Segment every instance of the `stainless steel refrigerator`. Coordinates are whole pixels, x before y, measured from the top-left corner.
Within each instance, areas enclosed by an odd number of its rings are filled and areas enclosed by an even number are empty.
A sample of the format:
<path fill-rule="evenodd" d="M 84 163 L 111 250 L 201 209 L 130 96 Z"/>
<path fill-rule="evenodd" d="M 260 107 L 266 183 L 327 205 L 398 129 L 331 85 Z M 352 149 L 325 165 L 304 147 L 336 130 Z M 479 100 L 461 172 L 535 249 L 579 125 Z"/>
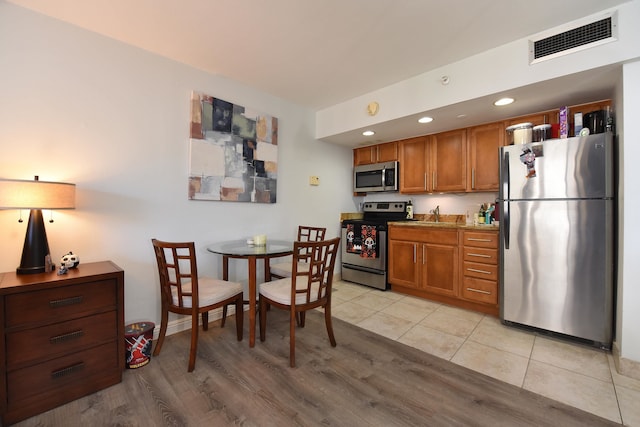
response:
<path fill-rule="evenodd" d="M 500 217 L 500 312 L 502 322 L 509 325 L 521 325 L 581 340 L 598 347 L 611 349 L 613 330 L 613 304 L 615 261 L 614 150 L 612 133 L 599 134 L 520 145 L 500 147 L 500 189 L 498 198 Z"/>

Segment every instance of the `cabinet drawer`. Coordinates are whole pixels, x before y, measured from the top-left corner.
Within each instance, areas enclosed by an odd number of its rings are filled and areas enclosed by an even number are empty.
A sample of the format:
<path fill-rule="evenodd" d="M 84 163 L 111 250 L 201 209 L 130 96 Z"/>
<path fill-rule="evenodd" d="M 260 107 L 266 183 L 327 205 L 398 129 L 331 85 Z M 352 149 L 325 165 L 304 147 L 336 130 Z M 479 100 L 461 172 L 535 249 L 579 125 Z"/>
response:
<path fill-rule="evenodd" d="M 498 232 L 484 232 L 464 231 L 463 236 L 463 244 L 466 246 L 481 247 L 498 249 Z"/>
<path fill-rule="evenodd" d="M 74 388 L 79 387 L 104 376 L 110 376 L 119 372 L 118 358 L 123 358 L 125 354 L 118 354 L 117 347 L 111 343 L 78 352 L 46 362 L 7 373 L 8 401 L 9 406 L 18 405 L 22 399 L 36 398 L 40 400 L 48 400 L 58 394 L 63 401 L 65 393 L 74 394 Z"/>
<path fill-rule="evenodd" d="M 405 240 L 417 242 L 444 244 L 456 246 L 458 245 L 458 235 L 457 230 L 450 230 L 415 226 L 405 227 L 389 227 L 389 239 Z"/>
<path fill-rule="evenodd" d="M 464 261 L 483 263 L 496 265 L 498 261 L 498 253 L 497 249 L 493 249 L 477 248 L 465 246 L 463 250 Z"/>
<path fill-rule="evenodd" d="M 463 281 L 462 296 L 467 299 L 485 303 L 494 304 L 498 304 L 497 289 L 497 283 L 496 281 L 465 277 Z"/>
<path fill-rule="evenodd" d="M 469 277 L 475 277 L 488 280 L 497 280 L 498 276 L 498 269 L 497 265 L 482 264 L 478 263 L 470 262 L 465 261 L 463 265 L 463 275 Z"/>
<path fill-rule="evenodd" d="M 11 370 L 27 365 L 73 353 L 107 342 L 112 342 L 118 339 L 116 311 L 112 311 L 92 316 L 15 332 L 7 334 L 7 369 Z"/>
<path fill-rule="evenodd" d="M 117 281 L 113 279 L 92 282 L 44 290 L 8 295 L 5 300 L 6 314 L 6 327 L 9 328 L 23 325 L 64 321 L 101 311 L 110 310 L 115 310 L 117 306 Z"/>

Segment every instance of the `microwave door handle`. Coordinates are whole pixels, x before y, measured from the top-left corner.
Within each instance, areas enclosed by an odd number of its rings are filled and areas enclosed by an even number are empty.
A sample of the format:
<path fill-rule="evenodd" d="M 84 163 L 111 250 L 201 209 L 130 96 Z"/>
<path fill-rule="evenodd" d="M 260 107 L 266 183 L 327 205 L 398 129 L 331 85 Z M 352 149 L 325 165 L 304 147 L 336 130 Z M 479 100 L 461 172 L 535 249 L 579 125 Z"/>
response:
<path fill-rule="evenodd" d="M 382 172 L 382 187 L 385 187 L 386 185 L 386 167 L 383 167 Z"/>

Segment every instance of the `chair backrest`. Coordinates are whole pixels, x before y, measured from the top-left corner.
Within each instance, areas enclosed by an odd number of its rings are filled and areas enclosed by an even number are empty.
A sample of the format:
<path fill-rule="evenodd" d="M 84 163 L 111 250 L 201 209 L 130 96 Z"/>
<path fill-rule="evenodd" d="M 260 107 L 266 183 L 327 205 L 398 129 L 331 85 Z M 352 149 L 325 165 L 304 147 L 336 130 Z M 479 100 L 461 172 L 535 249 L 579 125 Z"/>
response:
<path fill-rule="evenodd" d="M 177 307 L 181 308 L 190 307 L 198 307 L 198 276 L 194 242 L 166 242 L 152 239 L 158 267 L 162 299 L 166 303 L 168 307 Z"/>
<path fill-rule="evenodd" d="M 294 242 L 294 257 L 292 267 L 292 290 L 291 301 L 296 301 L 296 304 L 307 304 L 311 302 L 321 302 L 325 300 L 330 300 L 333 275 L 340 238 L 336 238 L 328 240 L 306 242 L 298 241 Z M 309 263 L 309 270 L 298 271 L 298 262 L 303 259 Z"/>
<path fill-rule="evenodd" d="M 326 233 L 326 228 L 322 227 L 302 226 L 298 226 L 298 232 L 297 241 L 302 242 L 312 242 L 323 241 Z M 299 257 L 298 261 L 303 262 L 307 262 L 310 256 L 311 250 L 309 247 L 301 247 L 299 251 L 293 251 L 304 256 Z"/>
<path fill-rule="evenodd" d="M 325 239 L 326 228 L 324 227 L 298 226 L 298 232 L 297 241 L 321 241 Z"/>

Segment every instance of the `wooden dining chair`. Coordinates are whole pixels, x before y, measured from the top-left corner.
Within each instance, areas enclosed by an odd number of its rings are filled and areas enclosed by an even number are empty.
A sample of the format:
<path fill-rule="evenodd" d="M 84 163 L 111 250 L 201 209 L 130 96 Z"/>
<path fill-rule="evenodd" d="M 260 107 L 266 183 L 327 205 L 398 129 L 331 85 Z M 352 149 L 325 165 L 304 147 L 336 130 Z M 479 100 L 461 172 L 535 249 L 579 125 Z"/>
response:
<path fill-rule="evenodd" d="M 284 278 L 260 284 L 259 298 L 260 326 L 260 340 L 264 342 L 266 335 L 266 325 L 267 309 L 272 306 L 289 311 L 290 335 L 290 366 L 295 368 L 295 339 L 296 319 L 307 311 L 320 307 L 324 309 L 325 324 L 331 345 L 336 346 L 331 317 L 331 295 L 333 274 L 340 237 L 329 240 L 305 242 L 298 241 L 294 242 L 291 277 Z M 298 266 L 302 259 L 306 259 L 308 269 L 299 270 Z"/>
<path fill-rule="evenodd" d="M 195 365 L 195 360 L 197 352 L 199 315 L 201 315 L 203 330 L 208 330 L 208 315 L 211 310 L 235 303 L 237 336 L 238 341 L 243 340 L 243 292 L 241 284 L 207 277 L 198 277 L 194 242 L 177 243 L 160 241 L 156 239 L 152 239 L 158 268 L 161 292 L 161 326 L 156 346 L 152 355 L 159 355 L 166 335 L 169 312 L 191 316 L 191 339 L 188 371 L 193 372 Z"/>
<path fill-rule="evenodd" d="M 298 227 L 297 241 L 304 241 L 308 242 L 315 241 L 321 241 L 325 239 L 326 228 L 322 227 L 302 226 Z M 270 273 L 269 277 L 279 279 L 292 276 L 292 266 L 291 262 L 281 262 L 269 266 Z M 308 269 L 308 265 L 307 261 L 308 257 L 308 252 L 306 258 L 300 258 L 298 268 L 300 270 Z M 307 248 L 304 248 L 303 251 L 307 251 Z"/>

